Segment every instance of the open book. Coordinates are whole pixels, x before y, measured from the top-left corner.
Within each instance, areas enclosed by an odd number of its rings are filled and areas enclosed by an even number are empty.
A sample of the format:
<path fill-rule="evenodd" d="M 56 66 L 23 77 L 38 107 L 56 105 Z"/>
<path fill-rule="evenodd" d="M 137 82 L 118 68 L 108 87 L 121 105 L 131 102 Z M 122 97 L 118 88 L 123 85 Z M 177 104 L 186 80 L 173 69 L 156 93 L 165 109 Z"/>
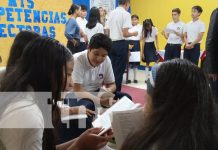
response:
<path fill-rule="evenodd" d="M 143 128 L 145 121 L 145 114 L 143 110 L 143 108 L 138 108 L 136 109 L 124 111 L 120 111 L 112 112 L 112 127 L 114 134 L 116 142 L 116 148 L 119 149 L 120 149 L 124 141 L 125 141 L 129 134 L 132 134 L 137 131 L 141 128 Z"/>
<path fill-rule="evenodd" d="M 101 135 L 108 131 L 112 126 L 111 127 L 111 122 L 112 112 L 119 111 L 123 111 L 136 109 L 136 108 L 140 107 L 141 104 L 136 103 L 138 104 L 133 103 L 130 99 L 125 96 L 122 98 L 111 107 L 107 110 L 101 115 L 92 123 L 94 127 L 100 127 L 104 129 L 101 133 L 98 134 Z"/>

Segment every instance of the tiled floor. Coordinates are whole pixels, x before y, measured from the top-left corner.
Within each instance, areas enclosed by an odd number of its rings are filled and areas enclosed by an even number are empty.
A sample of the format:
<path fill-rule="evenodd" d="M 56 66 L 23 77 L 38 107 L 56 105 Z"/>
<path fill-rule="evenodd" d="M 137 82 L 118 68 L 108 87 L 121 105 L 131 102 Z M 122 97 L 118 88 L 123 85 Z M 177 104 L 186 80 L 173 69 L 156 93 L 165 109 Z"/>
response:
<path fill-rule="evenodd" d="M 142 89 L 147 89 L 147 86 L 145 82 L 145 71 L 141 70 L 137 70 L 137 75 L 138 83 L 136 84 L 137 83 L 126 84 L 126 74 L 124 74 L 123 79 L 123 84 L 129 86 Z M 133 71 L 131 68 L 129 75 L 129 79 L 131 79 L 133 83 Z"/>

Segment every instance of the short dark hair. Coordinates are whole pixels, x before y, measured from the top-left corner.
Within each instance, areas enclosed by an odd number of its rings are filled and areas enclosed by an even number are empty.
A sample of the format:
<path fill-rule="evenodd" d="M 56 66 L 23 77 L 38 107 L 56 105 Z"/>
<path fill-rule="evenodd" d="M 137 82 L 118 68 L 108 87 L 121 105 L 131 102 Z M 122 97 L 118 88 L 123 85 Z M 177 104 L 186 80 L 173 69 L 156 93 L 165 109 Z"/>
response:
<path fill-rule="evenodd" d="M 203 11 L 202 7 L 198 5 L 194 6 L 191 8 L 194 9 L 198 11 L 198 13 L 202 13 Z"/>
<path fill-rule="evenodd" d="M 131 19 L 135 18 L 139 20 L 139 16 L 135 14 L 131 16 Z"/>
<path fill-rule="evenodd" d="M 80 5 L 81 7 L 82 12 L 83 11 L 87 11 L 87 6 L 85 5 Z"/>
<path fill-rule="evenodd" d="M 102 33 L 98 33 L 93 36 L 92 37 L 90 41 L 89 46 L 90 50 L 93 49 L 103 48 L 104 49 L 109 53 L 112 47 L 112 40 L 106 35 Z"/>
<path fill-rule="evenodd" d="M 171 11 L 173 12 L 177 12 L 175 13 L 181 14 L 181 12 L 180 8 L 175 8 Z"/>
<path fill-rule="evenodd" d="M 75 13 L 75 11 L 79 9 L 81 7 L 78 5 L 72 4 L 68 12 L 68 15 L 71 15 Z"/>
<path fill-rule="evenodd" d="M 119 5 L 123 5 L 129 2 L 130 4 L 130 0 L 119 0 Z"/>

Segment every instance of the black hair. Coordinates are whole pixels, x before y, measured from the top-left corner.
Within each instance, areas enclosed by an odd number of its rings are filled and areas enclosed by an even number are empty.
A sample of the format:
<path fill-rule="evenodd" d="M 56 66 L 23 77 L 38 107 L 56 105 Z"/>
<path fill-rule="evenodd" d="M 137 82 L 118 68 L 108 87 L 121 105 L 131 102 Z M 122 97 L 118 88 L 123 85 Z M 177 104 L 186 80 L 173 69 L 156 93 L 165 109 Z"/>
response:
<path fill-rule="evenodd" d="M 152 32 L 152 27 L 154 27 L 153 21 L 150 19 L 145 19 L 143 22 L 143 28 L 144 38 L 147 38 L 150 33 L 150 37 Z M 151 29 L 149 30 L 145 29 L 148 27 L 151 26 Z"/>
<path fill-rule="evenodd" d="M 98 8 L 96 7 L 92 7 L 90 11 L 89 18 L 88 19 L 88 23 L 86 25 L 87 28 L 91 29 L 95 27 L 97 23 L 100 23 L 100 12 Z"/>
<path fill-rule="evenodd" d="M 26 45 L 32 40 L 40 36 L 38 33 L 31 31 L 22 31 L 17 34 L 11 47 L 9 56 L 6 67 L 6 74 L 11 70 L 13 69 L 17 61 L 18 61 L 21 56 Z"/>
<path fill-rule="evenodd" d="M 175 8 L 171 11 L 173 12 L 177 12 L 175 13 L 181 14 L 181 12 L 180 8 Z"/>
<path fill-rule="evenodd" d="M 135 14 L 131 16 L 131 19 L 135 18 L 139 20 L 139 16 Z"/>
<path fill-rule="evenodd" d="M 109 54 L 112 47 L 112 41 L 107 35 L 100 33 L 98 33 L 93 36 L 92 37 L 90 41 L 89 46 L 90 50 L 93 49 L 103 48 L 104 49 L 105 49 Z"/>
<path fill-rule="evenodd" d="M 212 96 L 207 76 L 201 69 L 187 60 L 177 59 L 165 62 L 163 62 L 157 72 L 153 94 L 151 96 L 151 111 L 146 118 L 145 127 L 130 137 L 124 142 L 122 150 L 134 150 L 132 149 L 142 150 L 146 149 L 151 150 L 216 150 L 218 147 L 218 108 L 216 103 Z"/>
<path fill-rule="evenodd" d="M 119 0 L 119 5 L 125 5 L 126 3 L 130 3 L 130 0 Z"/>
<path fill-rule="evenodd" d="M 55 101 L 50 101 L 52 108 L 52 120 L 54 127 L 60 120 L 60 113 L 57 105 L 57 101 L 61 99 L 61 92 L 65 89 L 67 80 L 65 77 L 67 76 L 67 69 L 66 62 L 72 59 L 72 55 L 70 51 L 56 40 L 51 38 L 39 36 L 39 37 L 33 40 L 26 46 L 20 59 L 16 66 L 16 69 L 12 70 L 8 75 L 4 77 L 1 83 L 0 92 L 28 92 L 27 86 L 31 86 L 35 92 L 51 92 L 51 99 Z M 55 137 L 52 129 L 45 129 L 43 137 L 43 149 L 55 149 Z M 47 120 L 47 112 L 42 112 L 44 120 Z M 47 122 L 45 121 L 45 126 L 47 126 Z M 38 105 L 42 105 L 39 102 Z M 38 108 L 46 107 L 42 106 Z M 42 108 L 41 111 L 45 111 Z M 7 102 L 9 105 L 10 101 Z"/>
<path fill-rule="evenodd" d="M 72 15 L 77 11 L 75 10 L 79 10 L 80 6 L 75 4 L 72 4 L 68 12 L 68 15 Z"/>
<path fill-rule="evenodd" d="M 87 6 L 85 5 L 80 5 L 82 11 L 87 11 Z"/>
<path fill-rule="evenodd" d="M 193 6 L 192 9 L 194 9 L 198 11 L 198 13 L 202 13 L 203 11 L 202 7 L 197 5 L 195 6 Z"/>

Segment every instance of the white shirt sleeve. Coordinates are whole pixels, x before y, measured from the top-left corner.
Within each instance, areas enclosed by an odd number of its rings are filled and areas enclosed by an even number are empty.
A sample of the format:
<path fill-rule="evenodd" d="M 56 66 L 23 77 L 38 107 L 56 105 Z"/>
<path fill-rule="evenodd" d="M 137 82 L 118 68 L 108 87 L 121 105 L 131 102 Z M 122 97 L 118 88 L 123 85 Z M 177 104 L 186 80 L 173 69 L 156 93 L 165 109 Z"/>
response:
<path fill-rule="evenodd" d="M 98 29 L 97 33 L 104 33 L 104 28 L 102 24 L 98 23 Z"/>
<path fill-rule="evenodd" d="M 73 78 L 73 83 L 83 84 L 84 80 L 83 79 L 85 71 L 84 68 L 83 63 L 84 63 L 86 62 L 82 62 L 82 61 L 81 57 L 78 57 L 75 62 L 73 72 L 73 76 L 72 74 Z"/>
<path fill-rule="evenodd" d="M 112 67 L 111 61 L 109 57 L 108 58 L 107 56 L 105 65 L 107 65 L 106 70 L 106 72 L 104 82 L 106 84 L 114 83 L 115 81 L 115 79 Z"/>
<path fill-rule="evenodd" d="M 204 23 L 201 23 L 200 28 L 200 33 L 205 32 L 205 28 L 206 28 Z"/>
<path fill-rule="evenodd" d="M 155 26 L 154 28 L 154 34 L 155 36 L 158 35 L 158 30 Z"/>
<path fill-rule="evenodd" d="M 8 127 L 0 129 L 0 140 L 3 145 L 5 149 L 16 150 L 41 150 L 42 148 L 42 141 L 44 126 L 44 122 L 42 114 L 38 107 L 35 105 L 31 105 L 33 106 L 29 106 L 12 111 L 12 110 L 7 114 L 9 115 L 5 115 L 3 119 L 4 120 L 3 125 Z"/>
<path fill-rule="evenodd" d="M 126 13 L 125 14 L 123 20 L 123 28 L 131 28 L 132 26 L 131 20 L 131 16 L 128 12 Z"/>

